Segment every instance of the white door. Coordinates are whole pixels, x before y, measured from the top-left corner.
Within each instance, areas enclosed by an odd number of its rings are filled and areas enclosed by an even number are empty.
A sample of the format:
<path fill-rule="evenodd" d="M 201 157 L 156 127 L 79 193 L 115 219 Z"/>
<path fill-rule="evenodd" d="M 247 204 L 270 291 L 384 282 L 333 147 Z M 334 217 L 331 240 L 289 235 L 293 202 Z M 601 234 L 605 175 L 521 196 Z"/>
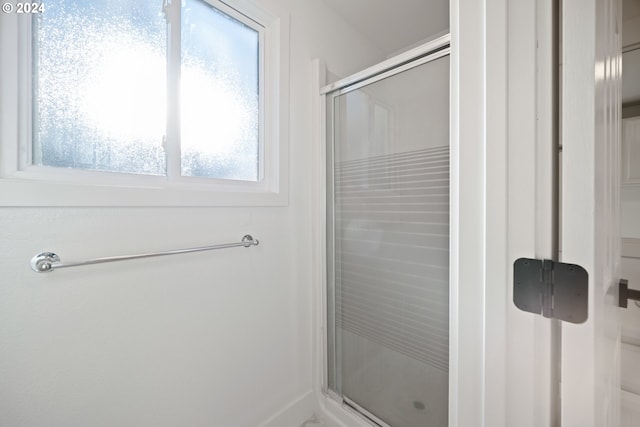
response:
<path fill-rule="evenodd" d="M 620 52 L 620 0 L 563 0 L 562 26 L 561 131 L 563 150 L 560 261 L 582 265 L 589 273 L 588 320 L 582 324 L 561 323 L 518 310 L 512 302 L 512 270 L 504 274 L 504 259 L 511 263 L 519 257 L 549 258 L 552 254 L 551 219 L 549 158 L 552 88 L 545 71 L 552 68 L 547 50 L 551 45 L 549 15 L 558 1 L 540 0 L 535 2 L 452 0 L 452 160 L 452 186 L 457 196 L 452 217 L 452 284 L 458 284 L 452 309 L 459 323 L 452 344 L 452 406 L 450 426 L 584 427 L 619 426 L 619 323 L 616 303 L 619 262 L 618 213 L 618 168 Z M 556 356 L 556 343 L 562 352 Z M 475 319 L 477 327 L 468 326 Z M 562 387 L 557 397 L 558 381 Z"/>
<path fill-rule="evenodd" d="M 619 201 L 620 82 L 621 2 L 617 0 L 564 0 L 562 15 L 561 120 L 562 162 L 561 241 L 561 261 L 582 265 L 589 273 L 589 319 L 583 324 L 562 323 L 561 399 L 562 427 L 597 427 L 620 426 L 619 382 L 620 335 L 617 293 L 620 266 Z"/>

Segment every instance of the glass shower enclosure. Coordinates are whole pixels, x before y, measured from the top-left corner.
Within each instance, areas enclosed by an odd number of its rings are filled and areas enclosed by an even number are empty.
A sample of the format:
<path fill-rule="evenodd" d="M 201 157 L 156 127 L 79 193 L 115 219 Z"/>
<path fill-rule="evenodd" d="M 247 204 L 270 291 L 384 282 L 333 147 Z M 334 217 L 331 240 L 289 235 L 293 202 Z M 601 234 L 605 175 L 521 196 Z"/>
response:
<path fill-rule="evenodd" d="M 448 425 L 449 303 L 449 37 L 445 36 L 414 50 L 416 56 L 391 67 L 373 67 L 372 75 L 348 79 L 345 85 L 337 84 L 326 93 L 327 123 L 327 392 L 378 425 L 397 427 L 444 427 Z"/>

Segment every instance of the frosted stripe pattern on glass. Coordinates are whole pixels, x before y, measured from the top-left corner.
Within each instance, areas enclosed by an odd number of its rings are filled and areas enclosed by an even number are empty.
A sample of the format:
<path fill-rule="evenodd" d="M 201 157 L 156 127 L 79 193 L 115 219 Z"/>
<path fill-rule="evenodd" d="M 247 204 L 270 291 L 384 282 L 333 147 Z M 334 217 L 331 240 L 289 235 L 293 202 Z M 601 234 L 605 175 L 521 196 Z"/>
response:
<path fill-rule="evenodd" d="M 444 371 L 448 372 L 448 339 L 449 281 L 448 268 L 449 246 L 449 147 L 445 146 L 337 163 L 335 167 L 336 295 L 336 326 L 366 338 Z"/>

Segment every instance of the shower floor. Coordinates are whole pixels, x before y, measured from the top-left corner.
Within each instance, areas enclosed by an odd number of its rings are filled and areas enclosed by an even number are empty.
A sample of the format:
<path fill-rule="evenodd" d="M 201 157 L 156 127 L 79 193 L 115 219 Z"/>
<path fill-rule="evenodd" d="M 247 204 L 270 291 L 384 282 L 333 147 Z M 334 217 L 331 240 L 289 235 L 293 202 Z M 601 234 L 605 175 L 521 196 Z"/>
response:
<path fill-rule="evenodd" d="M 446 427 L 448 423 L 448 373 L 440 369 L 431 366 L 348 331 L 342 330 L 343 395 L 394 427 Z"/>

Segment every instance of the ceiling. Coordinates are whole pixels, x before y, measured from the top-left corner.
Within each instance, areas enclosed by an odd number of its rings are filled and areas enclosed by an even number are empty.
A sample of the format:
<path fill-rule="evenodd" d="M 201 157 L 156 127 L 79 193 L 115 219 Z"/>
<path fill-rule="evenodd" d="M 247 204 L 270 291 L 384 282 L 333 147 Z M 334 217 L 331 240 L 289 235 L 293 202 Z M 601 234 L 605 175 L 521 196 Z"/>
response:
<path fill-rule="evenodd" d="M 448 31 L 449 25 L 449 0 L 323 0 L 325 4 L 344 18 L 347 23 L 358 31 L 374 45 L 383 51 L 386 56 L 390 56 L 444 31 Z"/>

